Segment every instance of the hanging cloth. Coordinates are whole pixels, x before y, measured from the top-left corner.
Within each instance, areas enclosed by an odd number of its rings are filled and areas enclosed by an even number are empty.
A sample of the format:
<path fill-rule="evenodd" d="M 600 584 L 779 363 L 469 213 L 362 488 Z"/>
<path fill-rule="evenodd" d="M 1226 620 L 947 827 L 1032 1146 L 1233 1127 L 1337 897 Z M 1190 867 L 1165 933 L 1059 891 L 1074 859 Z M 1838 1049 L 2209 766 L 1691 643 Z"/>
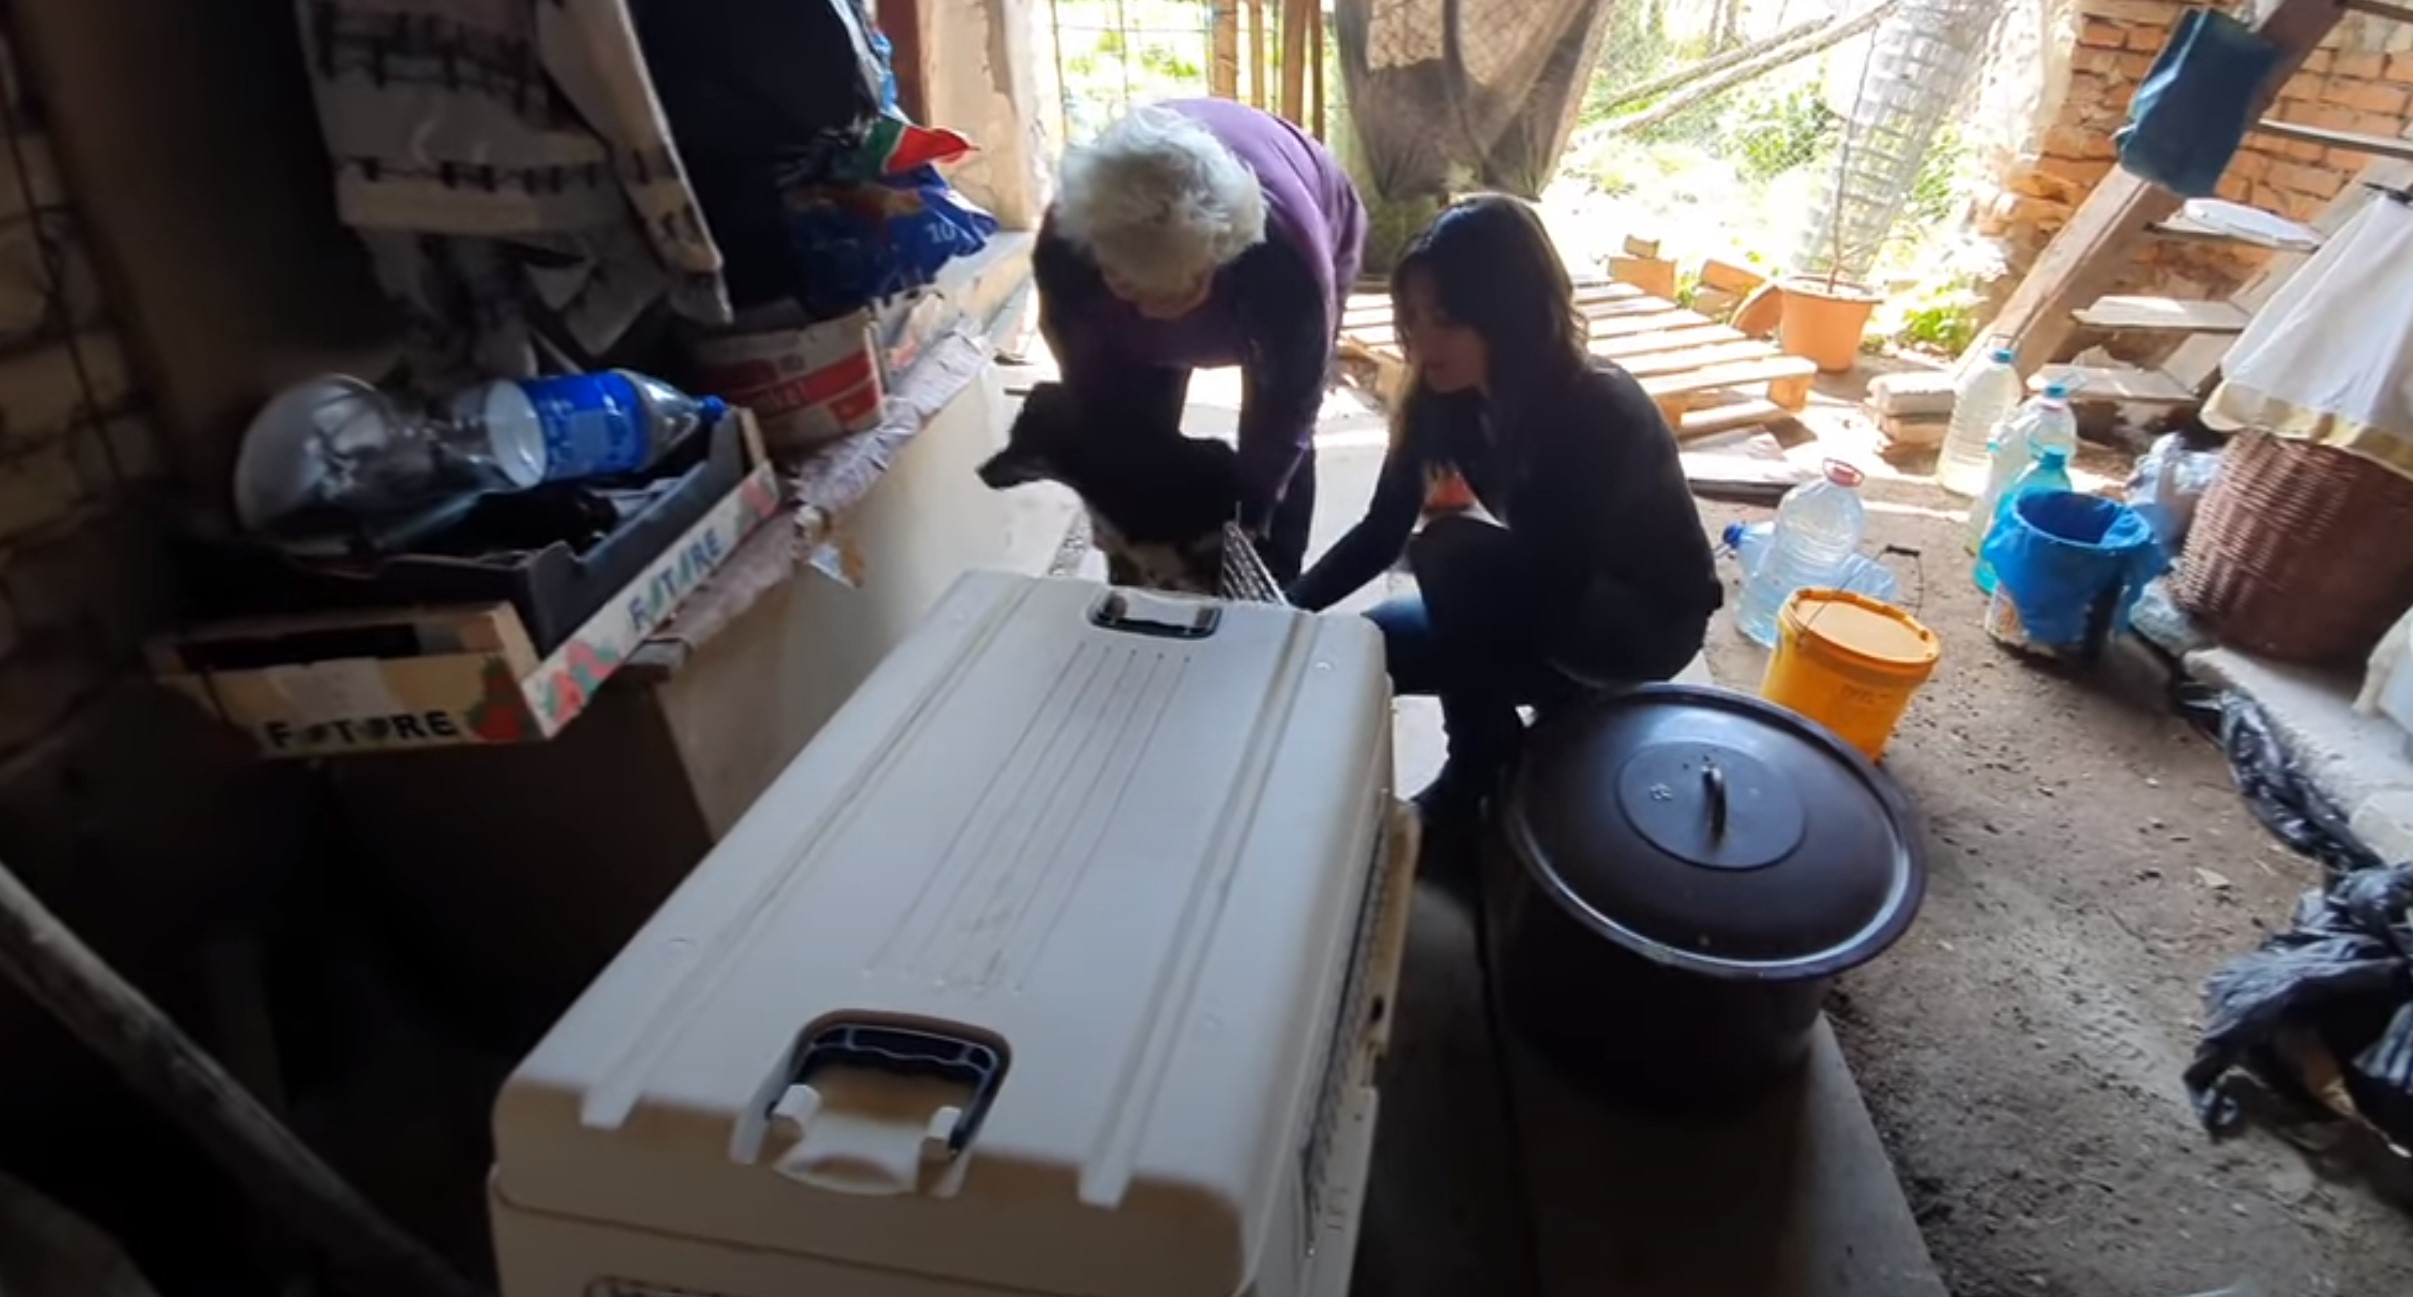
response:
<path fill-rule="evenodd" d="M 2345 448 L 2413 477 L 2413 205 L 2392 199 L 2370 201 L 2260 309 L 2223 361 L 2223 380 L 2202 413 L 2205 424 L 2224 431 L 2255 427 L 2281 437 Z"/>
<path fill-rule="evenodd" d="M 422 380 L 438 386 L 486 375 L 530 372 L 530 313 L 557 319 L 569 339 L 592 355 L 602 353 L 656 300 L 701 323 L 729 319 L 719 254 L 685 176 L 623 0 L 300 0 L 304 53 L 333 167 L 339 212 L 369 246 L 380 280 L 405 311 Z"/>
<path fill-rule="evenodd" d="M 2197 8 L 2184 13 L 2132 99 L 2130 119 L 2114 136 L 2123 169 L 2190 199 L 2212 195 L 2253 119 L 2256 96 L 2278 62 L 2280 51 L 2238 20 L 2217 12 Z"/>
<path fill-rule="evenodd" d="M 1340 68 L 1357 142 L 1363 147 L 1370 196 L 1383 201 L 1445 196 L 1455 188 L 1484 187 L 1536 198 L 1555 172 L 1601 50 L 1610 11 L 1609 0 L 1335 0 L 1333 19 Z"/>

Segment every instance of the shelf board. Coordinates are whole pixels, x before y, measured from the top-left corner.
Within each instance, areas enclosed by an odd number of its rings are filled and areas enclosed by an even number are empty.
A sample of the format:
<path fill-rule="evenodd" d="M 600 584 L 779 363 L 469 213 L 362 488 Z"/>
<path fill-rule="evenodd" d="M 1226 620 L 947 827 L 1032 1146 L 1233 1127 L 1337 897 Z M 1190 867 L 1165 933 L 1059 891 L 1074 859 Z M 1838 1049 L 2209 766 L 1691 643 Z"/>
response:
<path fill-rule="evenodd" d="M 2122 367 L 2052 366 L 2030 377 L 2027 384 L 2030 391 L 2040 391 L 2052 380 L 2068 378 L 2076 382 L 2071 398 L 2072 402 L 2165 405 L 2192 405 L 2200 399 L 2194 391 L 2162 371 Z"/>
<path fill-rule="evenodd" d="M 2072 313 L 2081 326 L 2106 330 L 2211 334 L 2240 334 L 2252 318 L 2249 312 L 2231 302 L 2172 298 L 2146 295 L 2109 295 Z"/>
<path fill-rule="evenodd" d="M 2158 238 L 2181 241 L 2231 243 L 2279 251 L 2300 252 L 2318 251 L 2319 241 L 2308 243 L 2284 242 L 2205 223 L 2192 218 L 2182 211 L 2165 220 L 2148 227 L 2148 232 Z"/>
<path fill-rule="evenodd" d="M 2413 140 L 2342 131 L 2265 118 L 2253 128 L 2259 133 L 2384 157 L 2413 160 Z"/>

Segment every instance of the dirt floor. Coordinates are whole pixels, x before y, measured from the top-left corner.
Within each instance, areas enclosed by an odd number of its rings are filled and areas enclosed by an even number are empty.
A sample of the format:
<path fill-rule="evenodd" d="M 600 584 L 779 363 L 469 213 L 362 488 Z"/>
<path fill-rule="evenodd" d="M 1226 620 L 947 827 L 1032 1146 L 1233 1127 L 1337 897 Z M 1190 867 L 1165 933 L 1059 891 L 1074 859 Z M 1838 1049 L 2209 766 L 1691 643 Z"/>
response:
<path fill-rule="evenodd" d="M 2200 1131 L 2179 1079 L 2195 1040 L 2204 976 L 2285 918 L 2318 871 L 2268 838 L 2235 794 L 2219 751 L 2168 710 L 2164 676 L 2141 658 L 2067 677 L 2034 667 L 1996 647 L 1980 628 L 1981 600 L 1968 578 L 1956 501 L 1935 486 L 1918 458 L 1889 467 L 1874 456 L 1872 434 L 1848 407 L 1826 405 L 1809 419 L 1821 442 L 1872 468 L 1870 544 L 1917 548 L 1923 582 L 1902 559 L 1905 595 L 1947 643 L 1942 665 L 1906 720 L 1886 760 L 1928 821 L 1931 875 L 1924 912 L 1902 946 L 1843 981 L 1830 1014 L 1936 1260 L 1956 1297 L 2177 1297 L 2248 1283 L 2266 1297 L 2413 1292 L 2413 1222 L 2357 1185 L 2324 1183 L 2290 1147 L 2260 1133 L 2216 1146 Z M 1721 682 L 1750 687 L 1766 657 L 1722 620 L 1711 636 L 1710 660 Z M 1767 511 L 1704 504 L 1711 530 Z"/>

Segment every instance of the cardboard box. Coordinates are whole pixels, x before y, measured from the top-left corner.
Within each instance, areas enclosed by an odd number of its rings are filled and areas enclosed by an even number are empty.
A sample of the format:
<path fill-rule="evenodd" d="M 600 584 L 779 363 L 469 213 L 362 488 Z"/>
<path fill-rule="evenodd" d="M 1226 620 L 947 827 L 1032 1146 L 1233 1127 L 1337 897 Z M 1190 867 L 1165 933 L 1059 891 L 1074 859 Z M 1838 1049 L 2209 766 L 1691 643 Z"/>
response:
<path fill-rule="evenodd" d="M 539 658 L 519 616 L 509 604 L 328 613 L 222 622 L 154 643 L 148 651 L 156 678 L 252 735 L 265 756 L 297 757 L 549 739 L 584 711 L 594 691 L 780 506 L 775 469 L 763 462 L 546 657 Z"/>
<path fill-rule="evenodd" d="M 696 340 L 693 348 L 705 391 L 753 411 L 772 451 L 797 456 L 836 438 L 875 426 L 880 421 L 884 391 L 881 363 L 869 311 L 859 311 L 840 319 L 804 325 L 741 328 Z"/>

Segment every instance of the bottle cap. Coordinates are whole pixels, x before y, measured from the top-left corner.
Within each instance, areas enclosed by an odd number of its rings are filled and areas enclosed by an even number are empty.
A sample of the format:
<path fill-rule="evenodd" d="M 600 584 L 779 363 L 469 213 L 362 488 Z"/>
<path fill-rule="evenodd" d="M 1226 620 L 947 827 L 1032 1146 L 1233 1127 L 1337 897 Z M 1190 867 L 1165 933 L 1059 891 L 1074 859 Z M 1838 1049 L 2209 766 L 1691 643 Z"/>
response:
<path fill-rule="evenodd" d="M 1998 345 L 1989 352 L 1990 359 L 1997 363 L 2008 365 L 2014 364 L 2016 359 L 2016 353 L 2011 347 Z"/>
<path fill-rule="evenodd" d="M 1847 462 L 1837 459 L 1827 459 L 1822 466 L 1826 480 L 1837 485 L 1856 489 L 1865 479 L 1865 474 L 1857 467 Z"/>
<path fill-rule="evenodd" d="M 2042 393 L 2044 398 L 2051 401 L 2067 401 L 2072 388 L 2067 380 L 2056 379 L 2046 383 Z"/>

